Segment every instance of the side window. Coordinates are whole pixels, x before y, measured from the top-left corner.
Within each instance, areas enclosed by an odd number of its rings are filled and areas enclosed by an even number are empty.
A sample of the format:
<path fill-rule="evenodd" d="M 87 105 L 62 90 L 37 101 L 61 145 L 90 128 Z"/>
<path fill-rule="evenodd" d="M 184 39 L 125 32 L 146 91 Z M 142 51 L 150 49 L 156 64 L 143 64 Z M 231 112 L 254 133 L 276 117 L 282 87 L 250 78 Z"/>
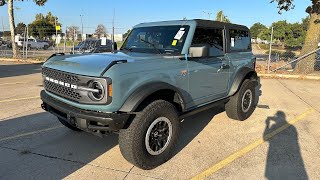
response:
<path fill-rule="evenodd" d="M 210 45 L 209 56 L 220 56 L 224 54 L 223 47 L 223 29 L 206 28 L 202 28 L 200 27 L 196 29 L 193 40 L 192 45 Z"/>
<path fill-rule="evenodd" d="M 251 50 L 251 39 L 248 31 L 240 30 L 231 29 L 229 30 L 230 36 L 230 47 L 231 51 L 246 51 Z"/>

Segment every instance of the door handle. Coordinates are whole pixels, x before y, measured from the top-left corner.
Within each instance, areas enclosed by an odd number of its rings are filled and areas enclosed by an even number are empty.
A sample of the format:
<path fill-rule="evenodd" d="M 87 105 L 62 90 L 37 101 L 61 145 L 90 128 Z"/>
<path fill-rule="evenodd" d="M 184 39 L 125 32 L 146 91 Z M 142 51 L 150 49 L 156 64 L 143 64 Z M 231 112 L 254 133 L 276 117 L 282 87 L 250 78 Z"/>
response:
<path fill-rule="evenodd" d="M 224 64 L 223 63 L 220 67 L 220 69 L 230 69 L 230 65 Z"/>

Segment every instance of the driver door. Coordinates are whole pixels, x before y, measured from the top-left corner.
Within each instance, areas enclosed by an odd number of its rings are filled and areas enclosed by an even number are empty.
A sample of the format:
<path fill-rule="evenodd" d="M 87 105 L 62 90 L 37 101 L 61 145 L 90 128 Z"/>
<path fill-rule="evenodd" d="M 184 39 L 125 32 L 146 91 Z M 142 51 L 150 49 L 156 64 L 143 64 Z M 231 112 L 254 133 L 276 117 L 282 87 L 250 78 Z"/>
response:
<path fill-rule="evenodd" d="M 206 28 L 198 27 L 195 33 L 192 45 L 198 46 L 201 45 L 205 45 L 209 46 L 209 56 L 200 58 L 193 58 L 188 61 L 189 79 L 189 92 L 192 97 L 194 101 L 194 105 L 196 106 L 225 97 L 227 94 L 226 92 L 228 87 L 229 73 L 229 60 L 225 57 L 224 48 L 224 27 L 210 28 Z"/>

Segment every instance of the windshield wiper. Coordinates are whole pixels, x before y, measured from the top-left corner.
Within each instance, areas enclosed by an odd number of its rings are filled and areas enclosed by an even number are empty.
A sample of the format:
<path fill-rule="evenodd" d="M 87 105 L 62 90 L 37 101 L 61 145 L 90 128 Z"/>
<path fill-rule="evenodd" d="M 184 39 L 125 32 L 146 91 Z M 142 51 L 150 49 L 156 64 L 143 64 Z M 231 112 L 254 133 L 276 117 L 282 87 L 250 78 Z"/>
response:
<path fill-rule="evenodd" d="M 152 46 L 153 48 L 159 52 L 159 54 L 162 54 L 161 50 L 156 47 L 155 44 L 152 43 L 143 39 L 140 39 L 140 41 L 144 42 Z"/>

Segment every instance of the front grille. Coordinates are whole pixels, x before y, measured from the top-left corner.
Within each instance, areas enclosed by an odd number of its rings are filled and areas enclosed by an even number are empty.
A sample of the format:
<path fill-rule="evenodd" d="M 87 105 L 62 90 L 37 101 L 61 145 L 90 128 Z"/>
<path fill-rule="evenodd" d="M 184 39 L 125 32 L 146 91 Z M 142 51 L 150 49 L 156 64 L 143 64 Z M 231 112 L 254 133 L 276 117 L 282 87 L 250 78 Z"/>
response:
<path fill-rule="evenodd" d="M 77 90 L 70 87 L 68 87 L 49 81 L 44 80 L 44 88 L 48 91 L 55 94 L 59 95 L 72 100 L 78 101 L 81 99 L 81 95 L 77 92 Z M 46 68 L 43 68 L 42 72 L 43 74 L 43 76 L 51 78 L 55 80 L 61 81 L 65 83 L 68 83 L 72 85 L 76 85 L 78 84 L 80 80 L 78 76 L 76 75 L 71 74 Z"/>
<path fill-rule="evenodd" d="M 81 95 L 78 93 L 77 93 L 75 89 L 70 88 L 59 85 L 52 82 L 46 81 L 45 82 L 45 89 L 53 93 L 61 95 L 65 97 L 75 99 L 75 100 L 79 100 L 81 99 Z"/>
<path fill-rule="evenodd" d="M 78 77 L 78 76 L 70 74 L 69 74 L 62 72 L 46 68 L 43 68 L 42 72 L 44 76 L 54 78 L 54 79 L 62 81 L 68 83 L 72 84 L 76 84 L 80 81 Z"/>

